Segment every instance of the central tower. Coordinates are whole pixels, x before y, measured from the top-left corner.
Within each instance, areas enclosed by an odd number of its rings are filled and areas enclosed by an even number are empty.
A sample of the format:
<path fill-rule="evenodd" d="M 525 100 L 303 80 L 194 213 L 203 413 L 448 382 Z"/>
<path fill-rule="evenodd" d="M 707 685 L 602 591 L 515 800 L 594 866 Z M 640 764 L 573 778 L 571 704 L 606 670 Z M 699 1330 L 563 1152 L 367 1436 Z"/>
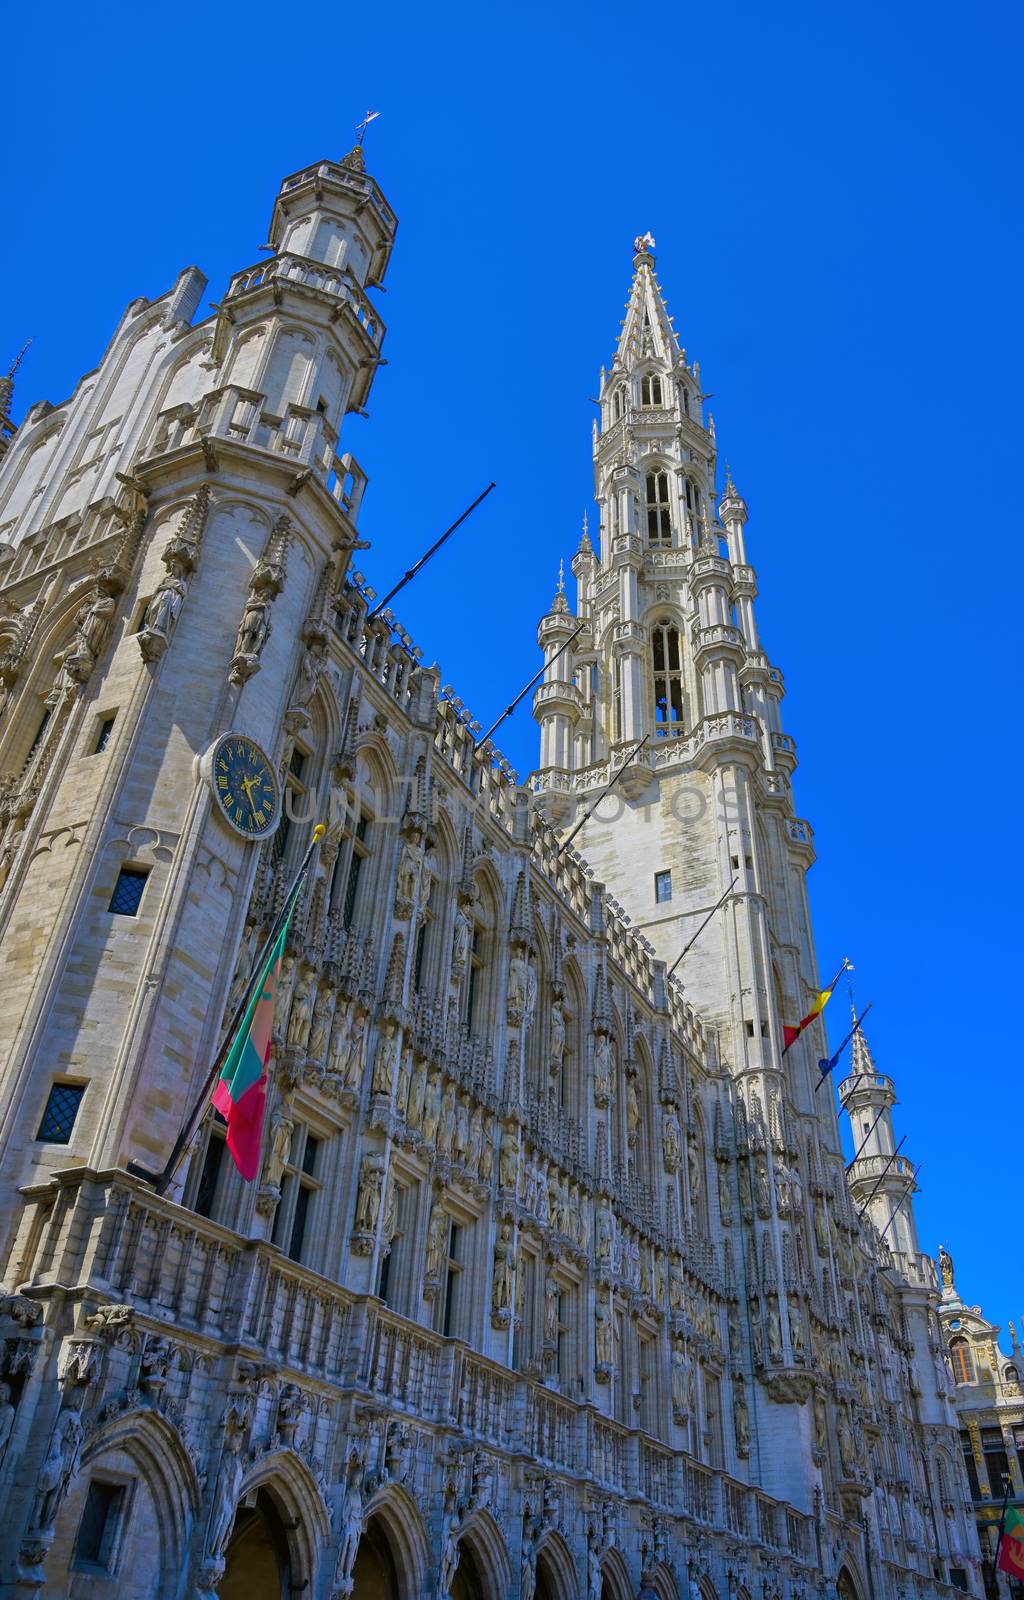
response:
<path fill-rule="evenodd" d="M 735 1073 L 760 1073 L 782 1062 L 782 1023 L 804 1016 L 818 983 L 805 886 L 805 872 L 814 859 L 811 827 L 794 815 L 790 779 L 796 763 L 794 742 L 781 728 L 782 675 L 760 647 L 755 618 L 756 577 L 745 550 L 747 507 L 729 475 L 716 513 L 717 450 L 713 417 L 705 412 L 699 364 L 689 362 L 669 316 L 655 271 L 651 235 L 635 240 L 632 284 L 612 366 L 601 374 L 600 419 L 594 425 L 595 494 L 601 517 L 596 551 L 586 528 L 572 564 L 578 587 L 578 617 L 573 617 L 561 591 L 539 626 L 547 666 L 533 709 L 541 727 L 541 766 L 533 782 L 552 821 L 566 826 L 591 803 L 641 739 L 646 741 L 578 837 L 580 852 L 670 967 L 723 893 L 728 897 L 677 971 L 689 999 L 719 1031 L 724 1055 Z M 821 1037 L 815 1028 L 790 1052 L 796 1101 L 808 1110 Z"/>

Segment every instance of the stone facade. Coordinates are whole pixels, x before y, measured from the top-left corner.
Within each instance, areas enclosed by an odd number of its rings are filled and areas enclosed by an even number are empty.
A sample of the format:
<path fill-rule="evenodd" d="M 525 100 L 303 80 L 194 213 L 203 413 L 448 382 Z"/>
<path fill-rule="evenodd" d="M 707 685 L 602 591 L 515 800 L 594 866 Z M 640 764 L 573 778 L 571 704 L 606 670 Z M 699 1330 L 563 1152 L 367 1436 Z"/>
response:
<path fill-rule="evenodd" d="M 986 1593 L 993 1595 L 1019 1594 L 1019 1586 L 993 1568 L 1004 1495 L 1018 1511 L 1024 1510 L 1024 1358 L 1013 1323 L 1009 1323 L 1010 1355 L 1003 1353 L 999 1342 L 1000 1328 L 984 1319 L 980 1306 L 965 1306 L 955 1285 L 953 1259 L 943 1248 L 938 1261 L 942 1289 L 939 1312 L 953 1378 L 961 1444 L 983 1560 Z"/>
<path fill-rule="evenodd" d="M 597 448 L 602 551 L 580 546 L 580 634 L 562 590 L 542 623 L 541 770 L 523 787 L 494 746 L 475 743 L 470 717 L 352 565 L 364 474 L 338 443 L 344 415 L 364 406 L 385 331 L 370 292 L 385 273 L 397 221 L 357 151 L 285 179 L 272 212 L 269 259 L 234 275 L 213 318 L 194 323 L 205 280 L 190 267 L 163 298 L 130 304 L 100 364 L 62 405 L 31 408 L 0 466 L 0 1115 L 2 1130 L 0 1357 L 0 1594 L 339 1600 L 626 1600 L 626 1596 L 930 1598 L 979 1583 L 931 1268 L 911 1230 L 846 1179 L 833 1100 L 812 1094 L 813 1053 L 803 1040 L 783 1059 L 780 1032 L 817 986 L 805 889 L 811 830 L 791 814 L 792 744 L 776 728 L 781 679 L 756 645 L 741 503 L 731 483 L 713 522 L 714 437 L 702 421 L 699 375 L 676 345 L 643 241 Z M 263 1167 L 243 1184 L 209 1113 L 168 1185 L 158 1181 L 320 817 L 328 824 L 291 924 L 275 1018 Z M 286 817 L 261 844 L 225 824 L 209 754 L 227 731 L 257 741 L 277 770 Z M 620 783 L 627 811 L 563 844 L 575 800 L 592 798 L 643 732 L 659 735 Z M 666 965 L 723 890 L 728 898 L 678 977 Z M 662 870 L 673 873 L 665 913 L 631 901 Z M 644 518 L 635 486 L 653 475 Z"/>

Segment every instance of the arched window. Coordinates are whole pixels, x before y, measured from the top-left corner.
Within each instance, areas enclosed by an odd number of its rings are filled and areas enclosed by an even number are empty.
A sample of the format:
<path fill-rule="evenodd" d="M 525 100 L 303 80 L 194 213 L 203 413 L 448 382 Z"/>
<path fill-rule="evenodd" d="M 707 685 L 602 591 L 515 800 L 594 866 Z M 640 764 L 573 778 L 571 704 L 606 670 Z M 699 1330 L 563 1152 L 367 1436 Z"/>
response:
<path fill-rule="evenodd" d="M 641 405 L 645 407 L 662 406 L 663 400 L 662 381 L 660 375 L 653 373 L 646 373 L 641 380 Z"/>
<path fill-rule="evenodd" d="M 353 789 L 352 800 L 344 819 L 332 881 L 330 902 L 332 911 L 339 912 L 342 927 L 364 926 L 363 910 L 369 907 L 371 889 L 368 863 L 373 847 L 373 834 L 376 817 L 380 815 L 380 804 L 370 775 L 360 759 Z"/>
<path fill-rule="evenodd" d="M 670 546 L 672 537 L 668 474 L 664 470 L 646 474 L 646 504 L 648 539 L 651 546 Z"/>
<path fill-rule="evenodd" d="M 685 499 L 687 514 L 687 519 L 693 541 L 697 542 L 699 538 L 702 501 L 700 489 L 689 477 L 685 479 Z"/>
<path fill-rule="evenodd" d="M 973 1359 L 968 1342 L 963 1338 L 954 1338 L 949 1345 L 949 1350 L 955 1383 L 971 1383 L 975 1381 L 975 1373 Z"/>
<path fill-rule="evenodd" d="M 625 389 L 620 385 L 615 391 L 612 400 L 612 409 L 613 421 L 617 421 L 623 416 L 625 408 Z"/>
<path fill-rule="evenodd" d="M 685 385 L 680 385 L 680 391 L 685 415 L 690 417 L 690 403 L 689 392 Z"/>
<path fill-rule="evenodd" d="M 653 669 L 655 733 L 658 738 L 675 737 L 683 732 L 683 698 L 680 638 L 678 630 L 666 620 L 655 625 L 652 631 L 652 665 Z"/>

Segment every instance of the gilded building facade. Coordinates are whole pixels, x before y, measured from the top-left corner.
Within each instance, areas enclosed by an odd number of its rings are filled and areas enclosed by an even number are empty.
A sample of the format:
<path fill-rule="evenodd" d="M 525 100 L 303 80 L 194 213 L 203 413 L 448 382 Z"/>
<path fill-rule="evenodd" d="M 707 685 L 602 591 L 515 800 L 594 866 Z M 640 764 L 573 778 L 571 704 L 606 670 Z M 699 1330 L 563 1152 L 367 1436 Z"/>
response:
<path fill-rule="evenodd" d="M 274 203 L 267 258 L 234 274 L 213 315 L 196 320 L 205 280 L 191 267 L 157 300 L 130 303 L 101 361 L 63 404 L 31 406 L 0 462 L 0 1115 L 2 1130 L 0 1357 L 0 1594 L 338 1600 L 625 1600 L 630 1597 L 896 1600 L 981 1591 L 932 1269 L 913 1232 L 912 1175 L 892 1163 L 891 1084 L 861 1052 L 843 1114 L 881 1107 L 875 1138 L 845 1175 L 834 1097 L 814 1092 L 820 1029 L 782 1055 L 782 1022 L 801 1016 L 818 983 L 806 889 L 813 834 L 792 808 L 793 741 L 780 728 L 781 677 L 757 641 L 743 501 L 729 478 L 717 513 L 715 430 L 656 283 L 651 240 L 637 241 L 630 302 L 594 438 L 599 528 L 576 552 L 576 615 L 561 586 L 541 623 L 540 768 L 523 786 L 390 612 L 375 614 L 356 525 L 366 478 L 340 436 L 374 381 L 385 330 L 373 293 L 386 272 L 397 220 L 358 150 L 286 178 Z M 274 1028 L 264 1165 L 243 1184 L 209 1113 L 169 1187 L 156 1183 L 320 816 L 329 822 L 290 928 Z M 646 735 L 607 804 L 569 845 L 566 830 Z M 679 971 L 673 960 L 723 894 L 725 900 Z"/>
<path fill-rule="evenodd" d="M 955 1388 L 955 1403 L 960 1426 L 960 1438 L 984 1566 L 986 1593 L 1019 1594 L 1020 1586 L 994 1568 L 1001 1509 L 1007 1493 L 1009 1506 L 1024 1509 L 1024 1394 L 1021 1386 L 1024 1358 L 1013 1323 L 1009 1323 L 1010 1354 L 1000 1348 L 1000 1328 L 986 1320 L 979 1305 L 964 1305 L 955 1284 L 953 1259 L 944 1248 L 938 1257 L 942 1288 L 939 1312 Z"/>

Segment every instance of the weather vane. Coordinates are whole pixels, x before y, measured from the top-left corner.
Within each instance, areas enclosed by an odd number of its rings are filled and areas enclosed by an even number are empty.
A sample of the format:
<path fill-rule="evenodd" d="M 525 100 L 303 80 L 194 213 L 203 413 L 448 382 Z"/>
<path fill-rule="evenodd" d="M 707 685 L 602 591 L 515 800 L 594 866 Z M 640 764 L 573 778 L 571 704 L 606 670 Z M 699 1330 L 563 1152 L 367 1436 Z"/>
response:
<path fill-rule="evenodd" d="M 381 113 L 368 109 L 362 120 L 357 126 L 357 146 L 362 146 L 364 140 L 365 132 L 370 122 L 376 119 Z"/>

